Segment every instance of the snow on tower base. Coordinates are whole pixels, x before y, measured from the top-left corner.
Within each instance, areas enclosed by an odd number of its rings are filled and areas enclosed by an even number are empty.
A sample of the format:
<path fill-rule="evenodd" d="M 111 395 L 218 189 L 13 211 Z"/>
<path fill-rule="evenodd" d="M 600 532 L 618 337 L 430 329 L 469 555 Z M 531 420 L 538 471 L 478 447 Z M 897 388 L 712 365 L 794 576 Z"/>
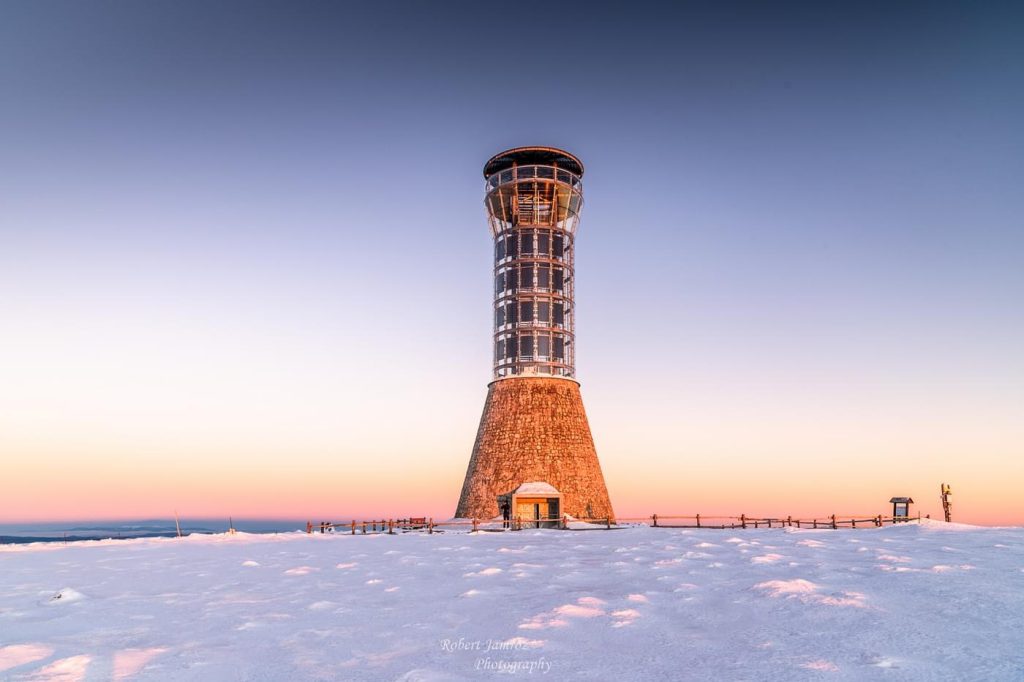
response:
<path fill-rule="evenodd" d="M 490 384 L 474 447 L 455 516 L 466 518 L 492 518 L 499 515 L 498 496 L 508 494 L 525 482 L 538 481 L 546 482 L 562 493 L 561 512 L 579 518 L 614 518 L 613 512 L 584 409 L 579 386 L 574 380 L 542 377 L 509 377 Z"/>

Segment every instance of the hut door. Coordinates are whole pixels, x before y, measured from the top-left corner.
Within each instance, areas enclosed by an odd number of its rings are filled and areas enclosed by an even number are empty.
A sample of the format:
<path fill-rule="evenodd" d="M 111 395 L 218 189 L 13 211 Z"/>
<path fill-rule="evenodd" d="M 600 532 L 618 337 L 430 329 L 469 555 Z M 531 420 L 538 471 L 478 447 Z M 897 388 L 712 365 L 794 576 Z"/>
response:
<path fill-rule="evenodd" d="M 548 516 L 548 500 L 541 498 L 517 498 L 515 514 L 525 521 L 537 521 Z"/>

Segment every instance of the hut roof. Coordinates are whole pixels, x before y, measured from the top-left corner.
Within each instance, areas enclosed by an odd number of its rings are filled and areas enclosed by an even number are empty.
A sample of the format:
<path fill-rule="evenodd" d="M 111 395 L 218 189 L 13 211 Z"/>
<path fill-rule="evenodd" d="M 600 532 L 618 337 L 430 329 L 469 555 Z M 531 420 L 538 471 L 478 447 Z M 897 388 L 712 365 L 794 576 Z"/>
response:
<path fill-rule="evenodd" d="M 516 489 L 514 493 L 521 495 L 525 494 L 538 495 L 560 495 L 559 491 L 549 484 L 545 482 L 525 482 Z"/>

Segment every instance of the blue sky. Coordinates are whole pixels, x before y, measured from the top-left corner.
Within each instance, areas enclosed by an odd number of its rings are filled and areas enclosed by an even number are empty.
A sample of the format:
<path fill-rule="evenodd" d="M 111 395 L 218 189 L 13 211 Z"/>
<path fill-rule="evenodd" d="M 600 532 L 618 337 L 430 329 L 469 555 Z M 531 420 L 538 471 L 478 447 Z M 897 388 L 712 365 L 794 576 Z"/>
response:
<path fill-rule="evenodd" d="M 654 486 L 664 505 L 727 504 L 779 466 L 802 472 L 823 460 L 860 461 L 876 474 L 848 494 L 867 503 L 955 478 L 975 492 L 979 518 L 1005 518 L 1024 440 L 1024 237 L 1020 180 L 1024 172 L 1024 11 L 1015 3 L 722 4 L 481 3 L 10 3 L 0 9 L 0 368 L 0 407 L 8 414 L 0 443 L 35 495 L 45 489 L 48 468 L 95 465 L 111 476 L 132 476 L 149 495 L 122 505 L 149 515 L 146 499 L 169 505 L 157 472 L 174 467 L 187 480 L 223 480 L 224 470 L 252 472 L 240 505 L 257 513 L 286 455 L 339 478 L 342 494 L 367 508 L 391 492 L 375 465 L 383 462 L 410 477 L 398 494 L 420 501 L 417 478 L 432 481 L 422 506 L 453 507 L 490 374 L 490 246 L 483 208 L 482 163 L 504 147 L 535 144 L 563 146 L 585 162 L 585 202 L 577 251 L 577 367 L 612 497 L 622 509 L 642 506 Z M 765 512 L 811 497 L 819 508 L 833 501 L 812 484 L 788 481 Z M 744 463 L 741 481 L 717 474 L 718 461 Z M 0 509 L 0 517 L 20 517 L 23 499 Z"/>

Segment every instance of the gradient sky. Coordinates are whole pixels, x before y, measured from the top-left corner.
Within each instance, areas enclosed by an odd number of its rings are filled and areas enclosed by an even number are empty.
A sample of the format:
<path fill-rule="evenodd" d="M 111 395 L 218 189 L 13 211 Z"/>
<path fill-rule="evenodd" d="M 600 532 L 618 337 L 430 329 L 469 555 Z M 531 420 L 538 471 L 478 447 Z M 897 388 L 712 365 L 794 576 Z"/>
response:
<path fill-rule="evenodd" d="M 939 514 L 938 484 L 952 483 L 958 521 L 1024 524 L 1024 7 L 1019 3 L 687 3 L 671 8 L 645 3 L 361 3 L 7 2 L 0 14 L 0 520 L 234 515 L 337 519 L 378 514 L 448 516 L 454 511 L 490 378 L 491 248 L 483 206 L 483 161 L 506 147 L 537 144 L 565 147 L 586 163 L 585 204 L 577 250 L 577 370 L 613 504 L 620 515 L 716 513 L 757 515 L 883 513 L 890 495 L 913 495 L 924 513 Z"/>

